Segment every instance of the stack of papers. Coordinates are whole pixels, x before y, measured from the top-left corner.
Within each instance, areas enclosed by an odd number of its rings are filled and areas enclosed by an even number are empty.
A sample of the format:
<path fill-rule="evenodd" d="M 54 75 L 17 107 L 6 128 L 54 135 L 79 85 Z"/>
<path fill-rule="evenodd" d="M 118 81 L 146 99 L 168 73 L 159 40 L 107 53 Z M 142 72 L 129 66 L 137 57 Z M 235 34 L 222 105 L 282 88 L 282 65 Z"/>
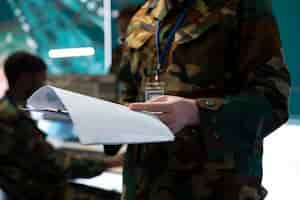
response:
<path fill-rule="evenodd" d="M 132 111 L 125 106 L 87 96 L 50 86 L 44 86 L 35 92 L 27 101 L 27 107 L 31 110 L 38 111 L 46 113 L 45 117 L 52 120 L 56 118 L 61 119 L 70 120 L 73 126 L 74 133 L 78 136 L 81 143 L 86 144 L 124 144 L 147 143 L 168 142 L 174 140 L 174 135 L 160 120 L 153 116 L 138 112 Z"/>

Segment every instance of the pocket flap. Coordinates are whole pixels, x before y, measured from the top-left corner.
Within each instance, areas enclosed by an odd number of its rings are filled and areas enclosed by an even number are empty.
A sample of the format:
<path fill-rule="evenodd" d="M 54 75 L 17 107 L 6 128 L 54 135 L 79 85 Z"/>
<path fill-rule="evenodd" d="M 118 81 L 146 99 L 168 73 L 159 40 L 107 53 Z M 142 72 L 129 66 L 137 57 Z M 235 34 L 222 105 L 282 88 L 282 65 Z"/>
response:
<path fill-rule="evenodd" d="M 202 19 L 204 20 L 199 20 L 199 22 L 191 24 L 189 24 L 183 27 L 176 33 L 175 38 L 175 43 L 178 45 L 182 44 L 187 43 L 198 38 L 203 34 L 205 33 L 211 28 L 219 23 L 219 15 L 217 14 L 212 14 Z"/>

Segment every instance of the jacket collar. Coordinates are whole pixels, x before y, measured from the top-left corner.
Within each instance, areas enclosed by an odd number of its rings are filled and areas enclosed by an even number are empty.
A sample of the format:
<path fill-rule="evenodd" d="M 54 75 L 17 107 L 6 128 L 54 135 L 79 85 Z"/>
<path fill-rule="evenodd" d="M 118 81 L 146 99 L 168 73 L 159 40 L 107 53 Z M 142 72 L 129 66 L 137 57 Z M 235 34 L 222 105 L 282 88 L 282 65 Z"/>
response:
<path fill-rule="evenodd" d="M 178 4 L 182 3 L 185 0 L 148 0 L 146 7 L 151 11 L 149 11 L 152 15 L 154 18 L 162 20 L 164 19 L 170 10 Z M 208 11 L 208 9 L 205 1 L 203 0 L 195 0 L 195 6 L 194 8 L 203 14 L 206 14 Z"/>

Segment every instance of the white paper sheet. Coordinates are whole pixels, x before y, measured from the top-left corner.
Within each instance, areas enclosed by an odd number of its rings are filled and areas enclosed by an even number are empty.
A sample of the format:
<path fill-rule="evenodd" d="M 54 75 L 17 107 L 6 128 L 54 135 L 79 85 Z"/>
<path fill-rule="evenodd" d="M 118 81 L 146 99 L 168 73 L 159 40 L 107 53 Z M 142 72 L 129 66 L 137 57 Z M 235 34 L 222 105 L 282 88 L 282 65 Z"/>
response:
<path fill-rule="evenodd" d="M 80 178 L 70 181 L 79 184 L 80 184 L 91 187 L 98 188 L 110 191 L 114 191 L 120 193 L 122 192 L 122 174 L 115 173 L 111 172 L 103 172 L 101 175 L 93 177 L 94 178 Z"/>
<path fill-rule="evenodd" d="M 161 121 L 154 117 L 146 114 L 132 111 L 125 106 L 87 96 L 61 89 L 50 86 L 44 86 L 34 93 L 27 101 L 27 106 L 34 109 L 42 109 L 67 111 L 72 121 L 75 134 L 77 134 L 82 144 L 121 144 L 144 143 L 149 143 L 173 141 L 174 137 L 172 133 Z"/>

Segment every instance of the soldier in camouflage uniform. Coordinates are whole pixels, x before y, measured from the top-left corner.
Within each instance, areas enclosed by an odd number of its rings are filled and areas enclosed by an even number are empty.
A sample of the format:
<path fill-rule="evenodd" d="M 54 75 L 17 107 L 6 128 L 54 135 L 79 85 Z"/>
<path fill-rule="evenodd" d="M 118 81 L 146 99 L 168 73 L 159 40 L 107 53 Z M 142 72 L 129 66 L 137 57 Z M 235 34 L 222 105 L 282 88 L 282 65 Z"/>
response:
<path fill-rule="evenodd" d="M 74 154 L 69 154 L 63 151 L 55 150 L 45 139 L 45 135 L 38 129 L 33 121 L 26 116 L 26 114 L 16 109 L 15 105 L 11 104 L 8 98 L 3 97 L 0 101 L 0 163 L 0 188 L 2 188 L 15 199 L 23 199 L 34 200 L 36 199 L 51 200 L 55 199 L 60 200 L 87 200 L 102 199 L 92 192 L 86 190 L 78 191 L 68 180 L 81 177 L 92 177 L 100 174 L 106 167 L 106 163 L 101 159 L 97 160 L 93 159 L 83 158 Z"/>
<path fill-rule="evenodd" d="M 86 177 L 92 177 L 100 174 L 107 167 L 109 167 L 110 160 L 106 161 L 99 156 L 99 160 L 86 158 L 79 155 L 68 153 L 61 150 L 56 150 L 45 140 L 45 136 L 36 126 L 35 122 L 28 118 L 27 114 L 17 109 L 17 106 L 22 106 L 32 91 L 42 85 L 45 80 L 46 66 L 41 59 L 25 52 L 17 52 L 9 57 L 5 63 L 5 70 L 10 88 L 0 102 L 0 188 L 4 189 L 13 199 L 36 200 L 92 200 L 101 199 L 97 191 L 83 187 L 79 187 L 67 181 L 73 178 Z M 21 81 L 27 80 L 26 83 Z"/>
<path fill-rule="evenodd" d="M 167 39 L 187 0 L 148 0 L 131 20 L 124 49 L 120 77 L 124 85 L 124 94 L 121 103 L 129 103 L 130 109 L 154 112 L 174 133 L 176 137 L 174 142 L 159 144 L 129 145 L 125 159 L 124 176 L 124 191 L 123 198 L 127 200 L 177 200 L 187 199 L 192 200 L 263 200 L 267 191 L 261 186 L 263 139 L 288 120 L 288 99 L 290 88 L 290 80 L 288 70 L 283 59 L 276 21 L 272 13 L 271 4 L 269 0 L 195 0 L 188 10 L 184 23 L 177 30 L 165 63 L 157 69 L 157 52 L 155 35 L 159 37 L 162 48 L 167 43 Z M 146 84 L 154 80 L 164 83 L 165 96 L 157 97 L 144 103 L 134 103 L 144 101 Z M 156 35 L 158 27 L 157 21 L 161 22 L 160 33 Z"/>

